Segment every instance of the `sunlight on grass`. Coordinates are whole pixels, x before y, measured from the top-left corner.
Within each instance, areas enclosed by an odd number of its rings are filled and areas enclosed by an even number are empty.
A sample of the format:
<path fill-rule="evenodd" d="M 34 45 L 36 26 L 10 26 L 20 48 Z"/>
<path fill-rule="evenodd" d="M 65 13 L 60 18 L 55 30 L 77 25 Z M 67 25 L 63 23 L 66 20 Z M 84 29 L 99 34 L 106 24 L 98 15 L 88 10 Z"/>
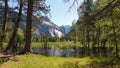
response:
<path fill-rule="evenodd" d="M 2 64 L 0 67 L 1 68 L 68 68 L 70 67 L 68 66 L 73 66 L 69 68 L 76 68 L 74 67 L 77 66 L 81 67 L 89 64 L 90 58 L 87 57 L 83 58 L 67 58 L 53 57 L 49 57 L 38 55 L 31 54 L 29 55 L 25 55 L 17 56 L 18 61 L 13 61 L 11 60 Z M 79 67 L 76 67 L 77 68 L 78 68 Z"/>

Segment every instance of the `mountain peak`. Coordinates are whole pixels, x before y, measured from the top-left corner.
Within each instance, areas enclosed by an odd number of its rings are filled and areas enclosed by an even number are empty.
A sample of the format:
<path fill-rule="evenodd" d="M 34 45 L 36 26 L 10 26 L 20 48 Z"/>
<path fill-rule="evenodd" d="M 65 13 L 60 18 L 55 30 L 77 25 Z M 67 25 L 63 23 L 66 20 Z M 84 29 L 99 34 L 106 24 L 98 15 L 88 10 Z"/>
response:
<path fill-rule="evenodd" d="M 33 29 L 35 30 L 35 35 L 38 36 L 42 36 L 40 35 L 44 34 L 48 36 L 53 36 L 54 38 L 54 36 L 58 37 L 62 37 L 63 36 L 67 33 L 69 32 L 64 32 L 67 30 L 63 28 L 59 26 L 58 26 L 51 21 L 47 16 L 43 16 L 40 18 L 42 21 L 42 23 L 39 22 L 34 20 L 33 23 L 33 27 L 34 25 Z M 21 21 L 19 26 L 20 26 L 21 29 L 24 29 L 25 27 L 26 22 L 27 18 L 27 16 L 26 15 L 22 15 L 21 19 L 22 17 L 22 21 Z M 9 11 L 8 13 L 8 17 L 12 19 L 13 21 L 15 17 L 16 18 L 18 14 L 18 12 L 14 11 Z M 3 10 L 0 10 L 0 17 L 3 13 Z M 65 26 L 64 25 L 64 27 L 65 27 Z"/>

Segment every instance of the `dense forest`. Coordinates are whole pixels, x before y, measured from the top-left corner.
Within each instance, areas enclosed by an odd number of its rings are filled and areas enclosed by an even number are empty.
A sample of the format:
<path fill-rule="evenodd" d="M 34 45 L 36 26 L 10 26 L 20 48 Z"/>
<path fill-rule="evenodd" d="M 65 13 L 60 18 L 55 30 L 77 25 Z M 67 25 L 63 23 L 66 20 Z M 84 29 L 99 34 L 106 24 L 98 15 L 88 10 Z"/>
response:
<path fill-rule="evenodd" d="M 71 31 L 61 37 L 49 36 L 43 33 L 42 34 L 41 36 L 36 36 L 35 33 L 35 26 L 36 28 L 35 22 L 38 22 L 38 24 L 44 23 L 42 17 L 45 16 L 50 13 L 50 8 L 51 7 L 46 4 L 46 0 L 0 0 L 0 67 L 4 68 L 4 66 L 9 66 L 5 68 L 31 68 L 35 67 L 36 68 L 38 65 L 38 68 L 119 68 L 120 66 L 120 57 L 119 59 L 120 53 L 120 26 L 119 28 L 120 22 L 120 0 L 83 0 L 83 2 L 77 7 L 77 11 L 75 10 L 78 14 L 79 18 L 76 20 L 72 21 Z M 79 0 L 73 0 L 68 10 L 71 10 L 76 4 L 78 5 Z M 16 3 L 17 5 L 13 7 L 10 7 L 10 2 L 12 3 Z M 71 1 L 72 0 L 63 0 L 63 3 L 67 3 Z M 17 64 L 12 63 L 12 60 L 16 60 L 14 61 Z M 30 63 L 27 66 L 27 62 L 32 62 Z M 54 63 L 55 64 L 50 64 L 50 62 Z M 22 27 L 21 24 L 25 24 Z M 49 57 L 51 56 L 57 56 L 55 57 Z M 56 62 L 57 59 L 60 62 Z M 21 67 L 18 67 L 20 63 Z M 73 57 L 74 58 L 69 58 L 69 57 Z M 33 58 L 33 62 L 31 61 Z M 25 63 L 25 65 L 21 65 Z M 83 63 L 80 62 L 82 61 Z M 40 63 L 43 62 L 42 64 Z"/>

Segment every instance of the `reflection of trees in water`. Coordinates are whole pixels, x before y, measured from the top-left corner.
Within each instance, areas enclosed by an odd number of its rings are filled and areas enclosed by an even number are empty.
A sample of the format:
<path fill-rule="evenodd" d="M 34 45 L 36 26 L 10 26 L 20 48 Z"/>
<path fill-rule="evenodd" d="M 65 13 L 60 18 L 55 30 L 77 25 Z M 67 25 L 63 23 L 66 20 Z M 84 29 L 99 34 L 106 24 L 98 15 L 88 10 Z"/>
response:
<path fill-rule="evenodd" d="M 61 48 L 51 47 L 53 48 L 47 47 L 47 49 L 45 48 L 37 48 L 35 49 L 34 47 L 33 51 L 34 53 L 41 54 L 48 56 L 52 56 L 65 57 L 82 57 L 89 56 L 85 53 L 87 53 L 87 47 L 79 47 L 65 48 L 66 47 Z M 104 57 L 108 56 L 109 57 L 114 56 L 114 48 L 112 47 L 94 47 L 94 51 L 93 49 L 90 49 L 91 56 L 95 56 L 93 57 L 97 56 L 95 57 L 99 56 Z M 100 51 L 98 54 L 98 49 Z"/>

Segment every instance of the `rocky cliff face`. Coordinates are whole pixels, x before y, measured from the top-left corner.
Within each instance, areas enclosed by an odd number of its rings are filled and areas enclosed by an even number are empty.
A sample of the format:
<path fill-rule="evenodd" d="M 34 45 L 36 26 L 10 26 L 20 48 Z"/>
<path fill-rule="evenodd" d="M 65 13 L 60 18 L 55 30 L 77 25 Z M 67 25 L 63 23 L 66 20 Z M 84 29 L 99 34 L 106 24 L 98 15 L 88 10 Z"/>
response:
<path fill-rule="evenodd" d="M 60 37 L 65 35 L 63 30 L 61 29 L 62 28 L 51 22 L 51 20 L 47 17 L 42 17 L 42 21 L 43 19 L 42 23 L 36 22 L 32 23 L 36 26 L 35 29 L 35 33 L 37 36 L 41 36 L 39 35 L 44 34 L 48 36 L 53 36 Z"/>
<path fill-rule="evenodd" d="M 33 27 L 35 34 L 33 35 L 40 36 L 43 34 L 47 35 L 48 36 L 52 36 L 55 37 L 53 36 L 60 37 L 61 37 L 70 32 L 71 28 L 70 26 L 60 26 L 62 27 L 58 26 L 52 22 L 51 21 L 47 16 L 42 16 L 41 18 L 42 22 L 34 21 L 33 22 Z M 8 13 L 8 18 L 13 20 L 15 23 L 15 21 L 17 17 L 18 12 L 17 14 L 17 12 L 13 11 L 10 10 Z M 27 19 L 26 15 L 22 15 L 22 19 L 20 23 L 20 27 L 21 29 L 25 29 L 26 19 Z M 2 16 L 4 12 L 2 11 L 4 10 L 0 10 L 0 16 Z"/>

